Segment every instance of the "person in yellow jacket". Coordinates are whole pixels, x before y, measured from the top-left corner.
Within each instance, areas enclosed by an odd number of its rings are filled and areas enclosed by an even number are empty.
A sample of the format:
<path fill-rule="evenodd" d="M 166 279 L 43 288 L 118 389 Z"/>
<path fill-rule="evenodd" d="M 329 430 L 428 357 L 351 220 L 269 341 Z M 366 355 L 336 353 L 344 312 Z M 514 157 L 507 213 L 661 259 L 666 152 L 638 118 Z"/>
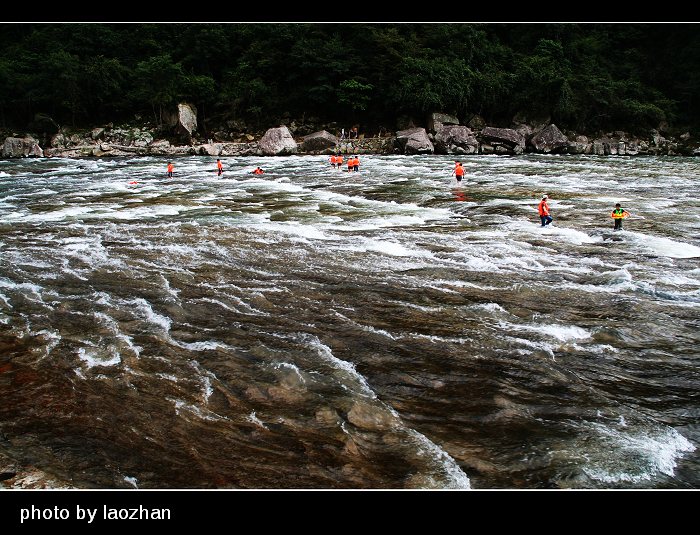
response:
<path fill-rule="evenodd" d="M 622 230 L 622 220 L 630 215 L 628 212 L 621 208 L 621 203 L 616 203 L 615 207 L 610 216 L 614 219 L 614 230 Z"/>

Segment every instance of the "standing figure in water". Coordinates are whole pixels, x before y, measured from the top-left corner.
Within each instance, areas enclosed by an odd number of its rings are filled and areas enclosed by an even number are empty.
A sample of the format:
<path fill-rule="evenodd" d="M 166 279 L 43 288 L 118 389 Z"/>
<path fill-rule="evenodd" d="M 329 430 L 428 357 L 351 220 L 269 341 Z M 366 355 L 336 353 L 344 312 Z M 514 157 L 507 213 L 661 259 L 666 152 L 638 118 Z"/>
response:
<path fill-rule="evenodd" d="M 222 163 L 220 159 L 217 159 L 217 163 L 218 175 L 216 176 L 221 176 L 223 172 L 223 167 Z"/>
<path fill-rule="evenodd" d="M 553 218 L 550 216 L 549 207 L 547 203 L 549 197 L 545 194 L 540 202 L 538 206 L 538 210 L 541 221 L 541 226 L 544 227 L 552 222 Z"/>
<path fill-rule="evenodd" d="M 622 219 L 630 215 L 628 212 L 621 208 L 621 204 L 617 202 L 613 211 L 612 210 L 611 216 L 614 220 L 614 230 L 622 230 Z"/>
<path fill-rule="evenodd" d="M 457 161 L 455 163 L 455 169 L 454 169 L 452 174 L 454 174 L 458 183 L 462 183 L 461 182 L 465 173 L 465 171 L 463 167 L 461 162 Z"/>
<path fill-rule="evenodd" d="M 172 178 L 173 176 L 173 171 L 174 167 L 172 163 L 170 162 L 168 162 L 167 167 L 167 174 L 168 178 Z"/>

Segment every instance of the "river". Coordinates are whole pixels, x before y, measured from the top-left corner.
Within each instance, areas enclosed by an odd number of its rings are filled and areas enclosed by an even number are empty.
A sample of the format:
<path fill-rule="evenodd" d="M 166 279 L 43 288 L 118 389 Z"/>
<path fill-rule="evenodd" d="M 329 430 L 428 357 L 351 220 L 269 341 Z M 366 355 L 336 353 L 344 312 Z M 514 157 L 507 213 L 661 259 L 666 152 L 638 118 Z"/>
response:
<path fill-rule="evenodd" d="M 445 156 L 363 156 L 359 173 L 332 171 L 325 157 L 223 158 L 225 175 L 217 177 L 214 157 L 176 157 L 173 179 L 166 178 L 166 160 L 149 157 L 95 160 L 39 159 L 0 161 L 0 455 L 18 471 L 14 486 L 33 486 L 31 477 L 17 481 L 23 471 L 41 474 L 55 486 L 94 488 L 700 488 L 700 358 L 700 158 L 547 156 L 463 156 L 468 176 L 460 188 L 450 176 L 454 160 Z M 543 192 L 551 196 L 552 227 L 540 228 L 536 207 Z M 617 201 L 632 214 L 614 234 L 610 213 Z M 250 174 L 258 163 L 267 171 L 262 177 Z"/>

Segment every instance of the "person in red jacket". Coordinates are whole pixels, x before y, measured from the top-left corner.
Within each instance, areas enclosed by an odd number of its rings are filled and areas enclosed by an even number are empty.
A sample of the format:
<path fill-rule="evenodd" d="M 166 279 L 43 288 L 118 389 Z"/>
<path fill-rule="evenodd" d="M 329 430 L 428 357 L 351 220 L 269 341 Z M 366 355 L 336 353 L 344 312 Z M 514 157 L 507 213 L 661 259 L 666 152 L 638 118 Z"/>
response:
<path fill-rule="evenodd" d="M 457 161 L 456 163 L 455 161 L 455 169 L 453 170 L 453 174 L 454 174 L 458 183 L 461 182 L 464 176 L 465 172 L 461 162 Z"/>
<path fill-rule="evenodd" d="M 167 169 L 167 174 L 168 178 L 172 178 L 173 176 L 173 171 L 174 167 L 172 163 L 170 162 L 168 162 Z"/>
<path fill-rule="evenodd" d="M 551 223 L 553 219 L 550 214 L 549 207 L 547 203 L 549 197 L 545 194 L 540 202 L 538 206 L 538 210 L 541 221 L 541 226 L 543 227 Z"/>
<path fill-rule="evenodd" d="M 262 169 L 258 166 L 253 172 L 252 170 L 252 174 L 260 175 L 264 173 L 264 170 Z"/>
<path fill-rule="evenodd" d="M 221 176 L 223 172 L 223 167 L 222 163 L 220 159 L 217 159 L 217 163 L 218 175 L 216 176 Z"/>

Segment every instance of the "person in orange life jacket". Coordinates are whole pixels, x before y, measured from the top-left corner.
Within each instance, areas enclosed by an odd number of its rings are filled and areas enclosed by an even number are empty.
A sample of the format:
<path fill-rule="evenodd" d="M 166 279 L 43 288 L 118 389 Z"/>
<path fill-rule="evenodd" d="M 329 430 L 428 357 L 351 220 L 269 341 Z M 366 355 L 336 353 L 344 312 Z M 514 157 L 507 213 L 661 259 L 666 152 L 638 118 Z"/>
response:
<path fill-rule="evenodd" d="M 465 171 L 461 163 L 461 162 L 456 161 L 458 162 L 455 162 L 455 169 L 453 170 L 453 174 L 455 175 L 457 182 L 461 182 L 463 177 L 465 173 Z"/>
<path fill-rule="evenodd" d="M 252 170 L 252 174 L 260 175 L 264 173 L 264 171 L 258 166 L 253 172 Z"/>
<path fill-rule="evenodd" d="M 220 159 L 217 159 L 217 163 L 218 175 L 216 176 L 221 176 L 223 172 L 223 167 L 222 163 Z"/>
<path fill-rule="evenodd" d="M 167 167 L 167 176 L 170 178 L 174 177 L 173 176 L 173 171 L 174 167 L 172 163 L 170 162 L 168 162 Z"/>
<path fill-rule="evenodd" d="M 622 219 L 630 215 L 628 212 L 621 208 L 620 203 L 616 203 L 615 208 L 612 212 L 611 216 L 614 220 L 614 230 L 622 230 Z"/>
<path fill-rule="evenodd" d="M 354 165 L 354 156 L 351 156 L 347 161 L 347 171 L 349 172 L 353 171 Z"/>
<path fill-rule="evenodd" d="M 338 170 L 340 170 L 344 160 L 342 155 L 340 154 L 339 153 L 336 157 L 336 165 Z"/>
<path fill-rule="evenodd" d="M 337 158 L 336 160 L 336 155 L 331 155 L 330 157 L 330 161 L 332 168 L 336 169 Z"/>
<path fill-rule="evenodd" d="M 553 219 L 550 215 L 549 211 L 549 207 L 547 203 L 548 199 L 548 195 L 543 195 L 542 199 L 538 206 L 538 211 L 540 216 L 541 222 L 541 226 L 543 227 L 551 223 Z"/>
<path fill-rule="evenodd" d="M 353 159 L 353 171 L 355 172 L 359 172 L 359 158 L 356 156 L 354 156 Z"/>

